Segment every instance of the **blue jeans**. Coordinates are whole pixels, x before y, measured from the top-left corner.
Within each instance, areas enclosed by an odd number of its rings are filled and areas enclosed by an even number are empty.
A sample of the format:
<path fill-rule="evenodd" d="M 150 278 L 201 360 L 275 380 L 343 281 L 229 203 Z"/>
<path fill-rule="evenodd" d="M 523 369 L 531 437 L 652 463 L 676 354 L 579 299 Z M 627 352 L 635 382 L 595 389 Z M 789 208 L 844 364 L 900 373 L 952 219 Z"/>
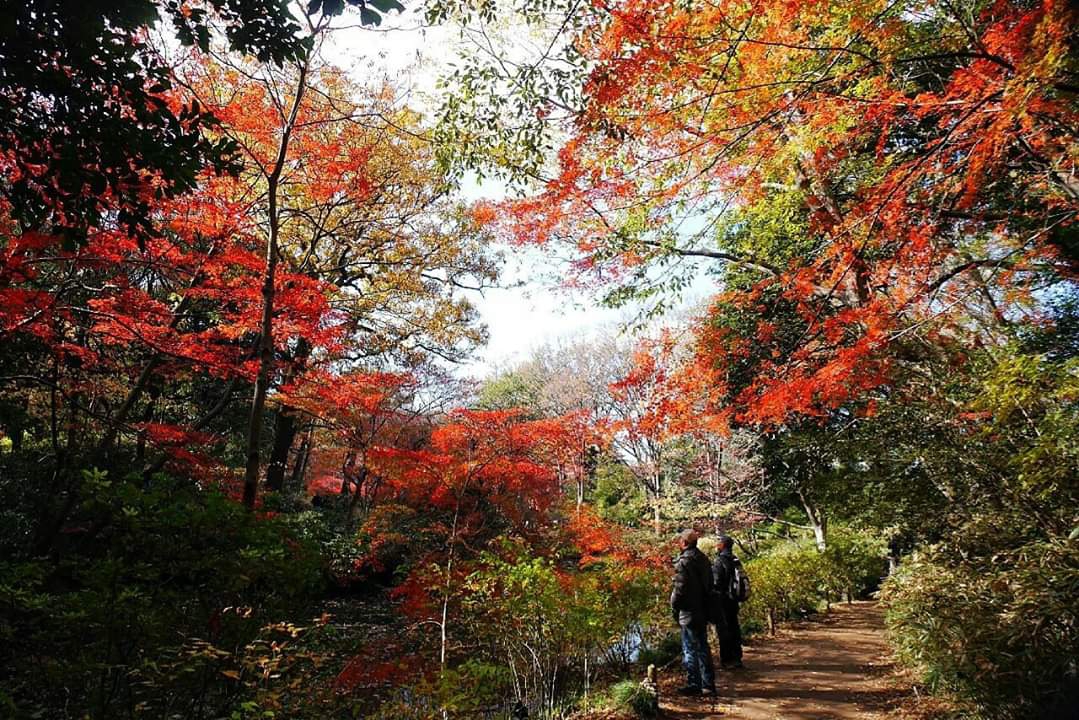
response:
<path fill-rule="evenodd" d="M 683 665 L 687 674 L 687 686 L 699 688 L 715 688 L 713 663 L 707 635 L 708 626 L 706 622 L 697 623 L 680 624 L 683 650 Z"/>

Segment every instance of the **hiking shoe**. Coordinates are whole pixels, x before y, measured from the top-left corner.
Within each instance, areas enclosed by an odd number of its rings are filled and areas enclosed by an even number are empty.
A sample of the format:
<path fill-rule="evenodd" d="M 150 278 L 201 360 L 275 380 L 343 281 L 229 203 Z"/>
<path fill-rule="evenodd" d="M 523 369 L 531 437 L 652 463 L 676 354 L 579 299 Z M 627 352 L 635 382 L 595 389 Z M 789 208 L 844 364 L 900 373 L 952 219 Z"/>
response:
<path fill-rule="evenodd" d="M 709 687 L 705 687 L 701 689 L 701 695 L 707 697 L 717 697 L 717 692 L 716 687 L 713 686 Z"/>
<path fill-rule="evenodd" d="M 677 694 L 686 696 L 701 695 L 701 688 L 697 686 L 688 685 L 680 687 L 676 690 Z"/>
<path fill-rule="evenodd" d="M 721 669 L 727 671 L 739 669 L 743 669 L 744 667 L 742 661 L 735 661 L 737 662 L 723 663 L 721 665 Z"/>

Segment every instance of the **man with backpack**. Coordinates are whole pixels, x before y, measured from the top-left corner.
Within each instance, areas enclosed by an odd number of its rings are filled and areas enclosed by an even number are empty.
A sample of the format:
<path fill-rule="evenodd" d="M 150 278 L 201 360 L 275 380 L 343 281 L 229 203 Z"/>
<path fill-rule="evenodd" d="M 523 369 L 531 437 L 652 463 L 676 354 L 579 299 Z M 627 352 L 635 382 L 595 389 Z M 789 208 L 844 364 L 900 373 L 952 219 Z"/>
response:
<path fill-rule="evenodd" d="M 721 668 L 726 669 L 743 668 L 741 633 L 738 616 L 740 603 L 748 599 L 749 589 L 749 581 L 738 558 L 733 554 L 733 538 L 723 535 L 718 538 L 718 555 L 712 568 L 715 584 L 713 599 L 712 619 L 716 626 L 720 652 Z"/>
<path fill-rule="evenodd" d="M 687 675 L 686 685 L 677 691 L 684 695 L 715 695 L 714 667 L 708 640 L 708 615 L 709 601 L 713 586 L 712 570 L 707 557 L 697 547 L 698 534 L 692 530 L 685 530 L 678 537 L 681 552 L 675 563 L 675 573 L 670 601 L 674 617 L 681 629 L 683 652 L 683 662 Z"/>

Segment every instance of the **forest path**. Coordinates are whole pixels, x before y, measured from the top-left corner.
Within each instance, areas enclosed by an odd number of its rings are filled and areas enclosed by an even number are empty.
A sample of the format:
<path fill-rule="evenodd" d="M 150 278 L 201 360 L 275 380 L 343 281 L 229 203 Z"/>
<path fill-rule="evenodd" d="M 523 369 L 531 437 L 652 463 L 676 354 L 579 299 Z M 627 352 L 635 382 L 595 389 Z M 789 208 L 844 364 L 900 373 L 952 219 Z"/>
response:
<path fill-rule="evenodd" d="M 674 692 L 683 680 L 680 667 L 666 672 L 661 682 L 662 717 L 671 720 L 701 720 L 707 718 L 725 718 L 735 720 L 870 720 L 899 716 L 900 706 L 909 696 L 909 690 L 893 675 L 884 634 L 883 610 L 872 602 L 857 602 L 850 605 L 837 605 L 818 619 L 785 626 L 775 638 L 763 637 L 745 648 L 745 669 L 717 674 L 717 699 L 679 697 Z M 715 653 L 715 632 L 709 635 Z"/>

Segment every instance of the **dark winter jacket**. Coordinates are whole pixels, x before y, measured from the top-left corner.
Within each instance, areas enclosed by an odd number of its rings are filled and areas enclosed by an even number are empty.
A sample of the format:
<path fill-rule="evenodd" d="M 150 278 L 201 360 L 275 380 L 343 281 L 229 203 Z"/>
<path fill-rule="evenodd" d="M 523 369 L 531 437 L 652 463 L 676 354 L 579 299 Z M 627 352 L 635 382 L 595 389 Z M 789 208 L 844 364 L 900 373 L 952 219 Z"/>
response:
<path fill-rule="evenodd" d="M 712 570 L 707 557 L 698 549 L 694 547 L 683 550 L 675 563 L 675 573 L 670 600 L 672 610 L 676 612 L 679 623 L 683 625 L 703 623 L 707 621 L 708 611 L 708 599 L 713 586 Z"/>
<path fill-rule="evenodd" d="M 728 548 L 719 553 L 711 569 L 713 574 L 716 590 L 723 601 L 737 604 L 738 600 L 730 595 L 731 585 L 735 571 L 735 565 L 738 561 L 731 549 Z"/>

